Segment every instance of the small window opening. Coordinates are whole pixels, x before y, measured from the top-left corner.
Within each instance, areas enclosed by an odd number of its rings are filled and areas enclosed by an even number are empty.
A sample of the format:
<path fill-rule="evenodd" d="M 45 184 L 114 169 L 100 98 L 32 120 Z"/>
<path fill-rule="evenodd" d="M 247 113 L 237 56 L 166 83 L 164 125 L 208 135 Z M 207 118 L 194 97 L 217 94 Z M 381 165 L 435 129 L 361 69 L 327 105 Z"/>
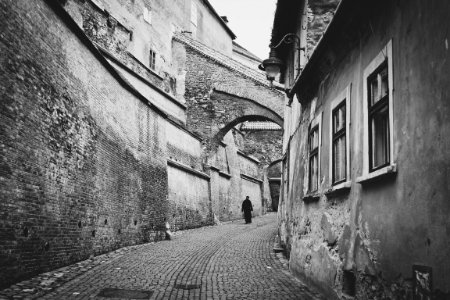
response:
<path fill-rule="evenodd" d="M 22 234 L 24 237 L 28 237 L 29 235 L 29 230 L 26 226 L 23 230 Z"/>
<path fill-rule="evenodd" d="M 154 50 L 150 50 L 149 61 L 149 65 L 150 69 L 155 70 L 156 68 L 156 52 Z"/>
<path fill-rule="evenodd" d="M 350 271 L 344 271 L 343 274 L 343 287 L 342 289 L 343 293 L 349 296 L 355 296 L 356 292 L 356 278 L 354 272 Z"/>

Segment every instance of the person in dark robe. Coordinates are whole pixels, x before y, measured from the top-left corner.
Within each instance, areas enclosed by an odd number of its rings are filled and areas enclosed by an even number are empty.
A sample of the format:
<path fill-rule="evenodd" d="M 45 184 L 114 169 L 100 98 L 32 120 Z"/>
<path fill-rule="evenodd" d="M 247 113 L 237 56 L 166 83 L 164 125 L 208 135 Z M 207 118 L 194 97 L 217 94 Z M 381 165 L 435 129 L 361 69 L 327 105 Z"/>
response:
<path fill-rule="evenodd" d="M 253 207 L 251 201 L 249 200 L 249 196 L 246 196 L 246 199 L 243 201 L 242 206 L 242 211 L 244 214 L 245 222 L 246 224 L 251 223 Z"/>

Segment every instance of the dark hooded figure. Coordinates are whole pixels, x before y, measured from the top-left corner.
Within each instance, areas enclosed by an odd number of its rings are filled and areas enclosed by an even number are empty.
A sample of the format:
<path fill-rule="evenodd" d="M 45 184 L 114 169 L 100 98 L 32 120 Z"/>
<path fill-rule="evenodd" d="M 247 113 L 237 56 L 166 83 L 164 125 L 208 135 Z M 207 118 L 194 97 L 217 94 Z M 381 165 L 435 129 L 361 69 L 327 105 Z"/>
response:
<path fill-rule="evenodd" d="M 249 200 L 249 196 L 246 196 L 246 199 L 243 201 L 242 206 L 242 212 L 244 212 L 245 224 L 251 223 L 252 215 L 253 208 L 252 205 L 251 201 Z"/>

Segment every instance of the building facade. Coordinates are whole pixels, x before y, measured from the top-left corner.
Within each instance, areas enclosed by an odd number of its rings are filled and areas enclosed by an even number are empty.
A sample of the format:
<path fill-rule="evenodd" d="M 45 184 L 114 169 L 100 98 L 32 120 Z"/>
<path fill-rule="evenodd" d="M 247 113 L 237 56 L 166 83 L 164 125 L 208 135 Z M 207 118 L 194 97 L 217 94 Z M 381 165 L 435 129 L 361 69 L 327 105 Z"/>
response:
<path fill-rule="evenodd" d="M 450 291 L 450 264 L 449 173 L 450 153 L 448 149 L 450 129 L 448 35 L 450 6 L 446 1 L 358 1 L 354 0 L 330 1 L 279 1 L 277 6 L 271 45 L 276 45 L 287 33 L 296 33 L 304 50 L 298 51 L 291 44 L 277 47 L 277 56 L 287 64 L 280 76 L 288 90 L 286 100 L 282 189 L 278 213 L 280 238 L 290 256 L 290 269 L 305 280 L 320 287 L 332 300 L 353 297 L 357 299 L 448 299 Z"/>

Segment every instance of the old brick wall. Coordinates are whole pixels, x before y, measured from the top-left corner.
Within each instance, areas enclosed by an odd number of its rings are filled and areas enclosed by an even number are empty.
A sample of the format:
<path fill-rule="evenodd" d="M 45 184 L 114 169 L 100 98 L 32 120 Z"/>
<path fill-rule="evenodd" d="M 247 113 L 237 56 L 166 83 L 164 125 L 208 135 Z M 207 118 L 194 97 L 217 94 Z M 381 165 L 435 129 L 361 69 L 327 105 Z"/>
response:
<path fill-rule="evenodd" d="M 0 77 L 1 81 L 0 126 L 1 130 L 0 231 L 0 281 L 2 286 L 22 278 L 123 246 L 162 238 L 160 232 L 168 210 L 166 202 L 167 188 L 165 117 L 150 107 L 106 68 L 106 64 L 88 44 L 73 33 L 50 8 L 46 1 L 24 1 L 1 1 L 0 6 L 0 26 L 2 30 L 0 42 Z"/>

